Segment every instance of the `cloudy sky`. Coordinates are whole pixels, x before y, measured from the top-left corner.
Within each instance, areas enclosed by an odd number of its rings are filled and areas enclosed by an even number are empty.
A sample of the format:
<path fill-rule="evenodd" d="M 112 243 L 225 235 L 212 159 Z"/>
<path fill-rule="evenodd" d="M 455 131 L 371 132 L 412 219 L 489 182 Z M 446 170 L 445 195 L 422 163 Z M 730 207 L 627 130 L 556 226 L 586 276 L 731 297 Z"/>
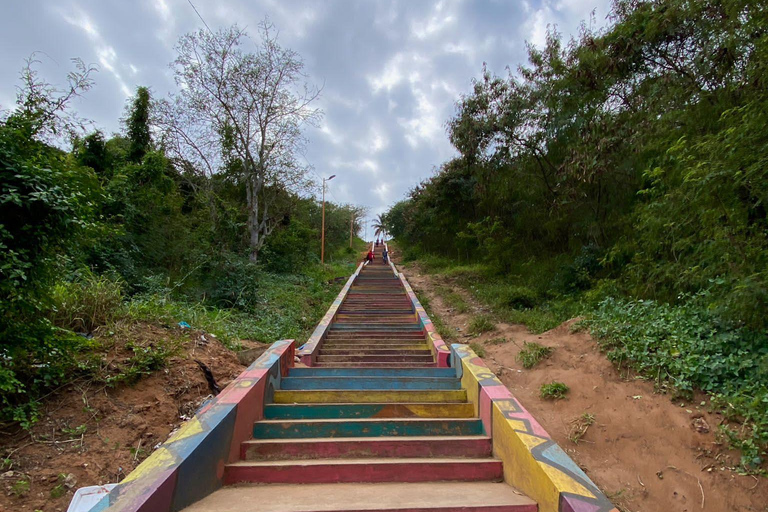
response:
<path fill-rule="evenodd" d="M 268 15 L 280 33 L 280 43 L 302 54 L 311 80 L 324 87 L 318 106 L 326 113 L 319 128 L 307 131 L 310 142 L 306 156 L 319 176 L 338 175 L 329 185 L 332 201 L 369 206 L 372 215 L 383 211 L 454 154 L 445 134 L 445 123 L 455 111 L 455 101 L 470 90 L 472 77 L 479 77 L 484 61 L 492 72 L 504 74 L 506 65 L 514 69 L 526 59 L 525 42 L 542 45 L 548 26 L 556 26 L 564 35 L 575 34 L 580 23 L 594 13 L 593 27 L 605 25 L 610 0 L 441 0 L 375 1 L 263 0 L 191 0 L 212 30 L 237 23 L 255 36 L 258 22 Z M 0 10 L 0 107 L 12 107 L 20 68 L 33 51 L 41 52 L 43 77 L 59 84 L 70 67 L 69 58 L 78 57 L 99 67 L 95 87 L 77 105 L 78 111 L 107 133 L 118 132 L 125 101 L 138 85 L 148 85 L 156 96 L 164 96 L 175 87 L 168 64 L 175 57 L 174 46 L 180 35 L 203 26 L 188 0 L 3 0 Z"/>

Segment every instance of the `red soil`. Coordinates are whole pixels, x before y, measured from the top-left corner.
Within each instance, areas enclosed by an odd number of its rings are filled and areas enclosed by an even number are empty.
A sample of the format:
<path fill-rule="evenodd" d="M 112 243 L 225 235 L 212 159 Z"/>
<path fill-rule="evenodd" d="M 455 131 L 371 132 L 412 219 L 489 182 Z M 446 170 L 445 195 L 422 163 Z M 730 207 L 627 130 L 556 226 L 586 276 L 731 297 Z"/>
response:
<path fill-rule="evenodd" d="M 126 360 L 130 353 L 124 345 L 129 341 L 136 345 L 147 346 L 169 340 L 177 340 L 180 346 L 178 356 L 171 358 L 166 369 L 155 372 L 132 386 L 123 385 L 113 388 L 82 379 L 68 386 L 45 400 L 41 419 L 30 431 L 4 432 L 0 436 L 0 453 L 6 461 L 0 479 L 0 512 L 41 510 L 45 512 L 66 511 L 75 490 L 79 487 L 117 482 L 129 473 L 193 413 L 210 394 L 206 379 L 193 359 L 197 359 L 210 367 L 221 389 L 243 370 L 235 354 L 209 335 L 196 331 L 163 328 L 155 325 L 138 324 L 127 328 L 115 336 L 115 344 L 103 358 L 113 364 Z M 65 483 L 65 475 L 71 475 Z"/>
<path fill-rule="evenodd" d="M 740 475 L 731 469 L 739 461 L 739 454 L 718 441 L 716 434 L 722 416 L 708 411 L 706 396 L 699 395 L 692 401 L 671 400 L 669 396 L 655 393 L 653 383 L 628 375 L 621 375 L 599 349 L 587 332 L 570 332 L 573 320 L 541 335 L 531 334 L 525 326 L 499 323 L 494 331 L 473 338 L 465 334 L 470 319 L 482 309 L 470 298 L 468 293 L 442 276 L 423 275 L 415 265 L 409 265 L 403 269 L 418 295 L 429 297 L 431 309 L 449 328 L 458 329 L 456 342 L 466 343 L 475 342 L 484 346 L 486 363 L 560 445 L 621 510 L 629 512 L 696 512 L 768 511 L 768 478 Z M 525 341 L 534 341 L 554 349 L 552 355 L 530 370 L 525 370 L 515 357 Z M 461 315 L 446 305 L 435 290 L 439 286 L 448 286 L 462 295 L 475 311 Z M 570 387 L 567 399 L 554 401 L 540 399 L 539 386 L 553 381 L 563 382 Z M 594 414 L 595 421 L 577 443 L 570 440 L 583 413 Z M 507 343 L 489 344 L 490 339 L 506 338 Z"/>

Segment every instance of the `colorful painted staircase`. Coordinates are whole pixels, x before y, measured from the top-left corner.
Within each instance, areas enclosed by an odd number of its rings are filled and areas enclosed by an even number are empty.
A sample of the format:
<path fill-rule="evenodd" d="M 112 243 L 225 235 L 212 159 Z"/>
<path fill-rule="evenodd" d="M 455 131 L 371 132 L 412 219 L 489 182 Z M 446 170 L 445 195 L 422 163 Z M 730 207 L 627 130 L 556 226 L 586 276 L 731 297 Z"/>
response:
<path fill-rule="evenodd" d="M 362 268 L 349 291 L 326 335 L 324 342 L 318 353 L 316 365 L 320 367 L 414 367 L 435 366 L 432 354 L 426 343 L 425 335 L 401 282 L 389 266 L 383 263 L 382 254 L 383 244 L 375 248 L 375 261 Z"/>
<path fill-rule="evenodd" d="M 404 287 L 388 265 L 382 264 L 379 249 L 376 261 L 361 270 L 329 329 L 314 367 L 291 368 L 273 394 L 273 403 L 264 405 L 264 418 L 253 425 L 253 439 L 241 443 L 240 461 L 224 466 L 224 487 L 184 510 L 191 512 L 385 511 L 478 512 L 533 512 L 539 509 L 534 502 L 503 482 L 503 463 L 492 456 L 492 443 L 453 368 L 437 368 Z"/>
<path fill-rule="evenodd" d="M 241 445 L 241 461 L 224 467 L 225 484 L 240 484 L 217 492 L 186 509 L 191 512 L 268 510 L 283 511 L 362 511 L 372 510 L 453 512 L 458 511 L 532 512 L 538 509 L 534 503 L 502 482 L 502 462 L 491 457 L 491 443 L 452 368 L 293 368 L 274 394 L 274 403 L 265 406 L 264 419 L 253 425 L 253 438 Z"/>

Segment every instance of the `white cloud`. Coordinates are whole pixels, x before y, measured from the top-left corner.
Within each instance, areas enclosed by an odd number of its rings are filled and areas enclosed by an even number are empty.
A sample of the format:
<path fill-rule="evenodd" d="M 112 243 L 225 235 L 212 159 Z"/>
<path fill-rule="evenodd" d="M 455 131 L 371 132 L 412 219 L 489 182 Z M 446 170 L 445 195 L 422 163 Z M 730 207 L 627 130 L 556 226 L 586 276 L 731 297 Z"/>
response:
<path fill-rule="evenodd" d="M 104 40 L 97 27 L 86 13 L 78 8 L 74 14 L 61 12 L 63 19 L 68 23 L 78 28 L 83 31 L 90 41 L 94 43 L 96 55 L 101 68 L 106 70 L 111 73 L 117 82 L 121 91 L 126 97 L 131 95 L 131 90 L 125 82 L 117 69 L 118 59 L 115 49 Z"/>

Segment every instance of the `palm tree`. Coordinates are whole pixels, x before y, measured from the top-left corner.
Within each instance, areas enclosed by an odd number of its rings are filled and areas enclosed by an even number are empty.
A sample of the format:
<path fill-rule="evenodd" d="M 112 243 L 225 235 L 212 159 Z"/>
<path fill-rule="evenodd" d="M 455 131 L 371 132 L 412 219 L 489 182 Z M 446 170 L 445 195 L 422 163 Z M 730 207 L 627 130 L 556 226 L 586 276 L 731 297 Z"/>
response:
<path fill-rule="evenodd" d="M 380 235 L 384 236 L 387 232 L 386 228 L 385 221 L 382 214 L 379 214 L 375 220 L 372 227 L 376 231 L 374 236 L 378 239 Z"/>

